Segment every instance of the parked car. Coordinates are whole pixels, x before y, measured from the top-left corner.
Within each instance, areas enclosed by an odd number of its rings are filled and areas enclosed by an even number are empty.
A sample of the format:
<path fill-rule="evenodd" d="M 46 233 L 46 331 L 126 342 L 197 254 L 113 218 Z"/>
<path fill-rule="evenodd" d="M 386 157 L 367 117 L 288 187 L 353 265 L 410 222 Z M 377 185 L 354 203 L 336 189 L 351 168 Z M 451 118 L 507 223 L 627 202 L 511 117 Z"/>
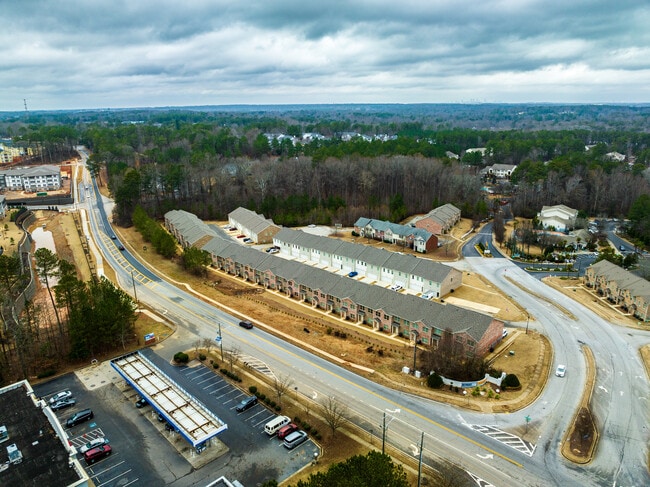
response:
<path fill-rule="evenodd" d="M 561 364 L 562 365 L 558 365 L 555 374 L 558 377 L 564 377 L 566 373 L 566 366 Z"/>
<path fill-rule="evenodd" d="M 287 449 L 292 449 L 304 442 L 308 439 L 308 434 L 304 431 L 300 430 L 292 433 L 285 437 L 283 444 Z"/>
<path fill-rule="evenodd" d="M 110 445 L 103 445 L 89 450 L 84 453 L 84 458 L 87 464 L 93 464 L 97 461 L 101 459 L 111 455 L 112 449 Z"/>
<path fill-rule="evenodd" d="M 247 237 L 244 235 L 239 235 L 235 238 L 242 239 Z"/>
<path fill-rule="evenodd" d="M 258 400 L 256 396 L 248 396 L 239 403 L 236 407 L 236 411 L 239 412 L 243 412 L 257 404 Z"/>
<path fill-rule="evenodd" d="M 278 432 L 277 435 L 280 440 L 284 440 L 285 437 L 299 429 L 298 426 L 294 423 L 289 423 L 281 428 Z"/>
<path fill-rule="evenodd" d="M 429 300 L 436 296 L 434 291 L 428 291 L 421 295 L 421 297 L 424 299 Z"/>
<path fill-rule="evenodd" d="M 505 338 L 508 334 L 508 330 L 504 329 L 502 334 L 502 338 Z"/>
<path fill-rule="evenodd" d="M 79 451 L 82 455 L 88 451 L 101 446 L 109 444 L 109 440 L 105 437 L 99 437 L 93 439 L 84 445 L 79 448 Z"/>
<path fill-rule="evenodd" d="M 53 411 L 56 411 L 75 405 L 76 403 L 75 399 L 69 398 L 67 399 L 63 399 L 55 402 L 50 405 L 50 406 Z"/>
<path fill-rule="evenodd" d="M 52 404 L 58 401 L 65 399 L 71 398 L 73 394 L 70 390 L 64 390 L 66 391 L 61 391 L 55 394 L 51 397 L 49 399 L 49 403 Z"/>
<path fill-rule="evenodd" d="M 247 320 L 244 320 L 239 322 L 239 326 L 244 328 L 247 329 L 252 329 L 253 327 L 253 325 L 251 321 Z"/>
<path fill-rule="evenodd" d="M 245 243 L 251 243 L 254 241 L 250 238 L 244 238 L 243 241 Z"/>
<path fill-rule="evenodd" d="M 136 408 L 140 409 L 148 404 L 146 400 L 142 397 L 139 397 L 135 404 Z"/>
<path fill-rule="evenodd" d="M 353 272 L 348 273 L 348 277 L 352 278 L 357 276 L 358 274 L 359 273 L 355 271 L 351 271 Z"/>
<path fill-rule="evenodd" d="M 268 252 L 271 254 L 275 254 L 280 252 L 281 251 L 277 248 L 271 248 Z"/>
<path fill-rule="evenodd" d="M 160 411 L 157 415 L 157 418 L 159 422 L 163 422 L 167 420 L 165 418 Z"/>
<path fill-rule="evenodd" d="M 399 291 L 403 289 L 403 286 L 398 284 L 395 284 L 390 287 L 390 290 L 399 292 Z"/>
<path fill-rule="evenodd" d="M 70 428 L 88 420 L 93 419 L 94 415 L 91 409 L 86 409 L 79 411 L 70 417 L 66 422 L 66 427 Z"/>

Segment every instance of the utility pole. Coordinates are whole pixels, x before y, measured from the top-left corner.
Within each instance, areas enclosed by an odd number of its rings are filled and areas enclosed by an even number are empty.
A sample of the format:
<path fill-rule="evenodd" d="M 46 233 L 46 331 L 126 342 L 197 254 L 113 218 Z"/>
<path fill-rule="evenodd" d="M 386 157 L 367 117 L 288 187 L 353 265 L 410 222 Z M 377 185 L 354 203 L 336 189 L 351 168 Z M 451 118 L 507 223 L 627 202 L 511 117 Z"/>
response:
<path fill-rule="evenodd" d="M 424 432 L 421 432 L 421 440 L 419 452 L 419 456 L 418 477 L 418 482 L 416 486 L 421 487 L 421 480 L 422 464 L 423 448 Z"/>
<path fill-rule="evenodd" d="M 137 293 L 134 276 L 133 271 L 132 269 L 131 272 L 132 282 L 134 293 L 135 302 L 138 303 Z"/>
<path fill-rule="evenodd" d="M 386 427 L 386 412 L 384 412 L 383 415 L 383 419 L 382 438 L 382 454 L 385 454 L 385 447 Z"/>
<path fill-rule="evenodd" d="M 530 317 L 528 313 L 527 314 L 527 318 L 526 331 L 526 335 L 528 334 L 529 320 Z"/>
<path fill-rule="evenodd" d="M 222 362 L 224 360 L 223 351 L 222 337 L 221 330 L 221 324 L 219 321 L 218 326 L 218 340 L 220 347 L 221 354 L 221 358 Z"/>

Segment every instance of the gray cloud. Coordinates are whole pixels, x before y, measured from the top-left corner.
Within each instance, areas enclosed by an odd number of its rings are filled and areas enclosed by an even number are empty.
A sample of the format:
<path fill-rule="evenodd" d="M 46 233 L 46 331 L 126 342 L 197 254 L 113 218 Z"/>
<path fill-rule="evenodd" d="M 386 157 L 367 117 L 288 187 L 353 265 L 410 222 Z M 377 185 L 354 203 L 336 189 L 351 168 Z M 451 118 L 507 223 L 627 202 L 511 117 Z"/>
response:
<path fill-rule="evenodd" d="M 575 0 L 571 2 L 552 0 L 462 0 L 342 1 L 252 0 L 245 2 L 230 0 L 137 0 L 105 2 L 90 0 L 3 2 L 3 24 L 0 40 L 5 48 L 0 61 L 0 110 L 20 110 L 25 97 L 33 109 L 259 103 L 408 102 L 459 102 L 477 100 L 495 102 L 649 102 L 650 46 L 650 9 L 644 0 Z"/>

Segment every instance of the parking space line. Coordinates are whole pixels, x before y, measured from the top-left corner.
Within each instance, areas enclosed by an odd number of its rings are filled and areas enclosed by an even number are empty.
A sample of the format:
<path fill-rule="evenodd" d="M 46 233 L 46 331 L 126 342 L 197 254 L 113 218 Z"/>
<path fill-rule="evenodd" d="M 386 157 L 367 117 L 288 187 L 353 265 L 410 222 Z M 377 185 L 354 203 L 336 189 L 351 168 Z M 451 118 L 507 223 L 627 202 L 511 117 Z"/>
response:
<path fill-rule="evenodd" d="M 206 390 L 214 386 L 216 386 L 220 385 L 220 382 L 216 382 L 214 383 L 209 385 L 203 388 L 203 390 Z"/>
<path fill-rule="evenodd" d="M 215 393 L 225 388 L 228 388 L 230 385 L 228 383 L 224 383 L 226 384 L 224 385 L 215 391 L 213 392 Z"/>
<path fill-rule="evenodd" d="M 97 486 L 95 487 L 102 487 L 100 486 L 107 484 L 105 483 L 111 482 L 115 480 L 124 475 L 128 474 L 133 469 L 128 469 L 130 470 L 125 471 L 114 477 L 104 482 L 98 484 L 94 484 Z"/>
<path fill-rule="evenodd" d="M 114 465 L 112 465 L 110 466 L 100 472 L 96 473 L 96 475 L 93 471 L 93 477 L 95 477 L 99 475 L 102 475 L 111 470 L 112 470 L 125 463 L 125 461 L 121 461 Z M 92 471 L 92 468 L 88 469 Z"/>
<path fill-rule="evenodd" d="M 259 412 L 254 414 L 254 415 L 249 417 L 246 421 L 250 421 L 251 420 L 260 414 L 267 412 L 268 411 L 264 408 L 261 409 L 263 410 Z"/>
<path fill-rule="evenodd" d="M 127 483 L 122 486 L 123 487 L 129 487 L 127 486 L 131 485 L 139 480 L 139 478 L 137 478 L 133 480 L 132 481 Z"/>
<path fill-rule="evenodd" d="M 209 377 L 205 379 L 198 382 L 197 381 L 197 385 L 200 385 L 204 383 L 205 382 L 213 380 L 213 377 Z"/>
<path fill-rule="evenodd" d="M 221 399 L 220 398 L 228 395 L 232 393 L 232 392 L 236 392 L 240 393 L 242 392 L 236 389 L 233 389 L 219 396 L 214 397 L 217 399 Z"/>
<path fill-rule="evenodd" d="M 271 420 L 271 419 L 276 416 L 272 415 L 253 425 L 256 427 Z"/>

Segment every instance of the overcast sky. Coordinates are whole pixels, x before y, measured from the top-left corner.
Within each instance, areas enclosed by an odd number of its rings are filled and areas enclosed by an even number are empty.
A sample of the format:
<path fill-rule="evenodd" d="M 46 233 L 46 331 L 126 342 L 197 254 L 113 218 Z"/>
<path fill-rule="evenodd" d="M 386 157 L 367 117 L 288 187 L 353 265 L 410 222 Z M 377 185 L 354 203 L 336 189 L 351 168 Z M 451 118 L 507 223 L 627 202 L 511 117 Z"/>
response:
<path fill-rule="evenodd" d="M 650 2 L 639 0 L 237 0 L 0 0 L 0 111 L 22 110 L 24 98 L 30 110 L 118 107 L 217 105 L 225 104 L 518 102 L 623 103 L 650 102 Z"/>

